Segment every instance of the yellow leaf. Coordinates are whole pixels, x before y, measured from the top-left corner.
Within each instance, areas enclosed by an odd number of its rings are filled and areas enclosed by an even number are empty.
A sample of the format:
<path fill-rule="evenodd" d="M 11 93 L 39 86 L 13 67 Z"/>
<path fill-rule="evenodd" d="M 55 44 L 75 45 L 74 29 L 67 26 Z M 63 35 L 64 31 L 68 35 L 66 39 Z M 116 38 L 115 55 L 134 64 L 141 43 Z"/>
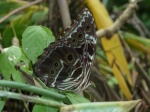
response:
<path fill-rule="evenodd" d="M 112 36 L 111 39 L 104 38 L 100 38 L 101 40 L 102 45 L 104 49 L 109 63 L 112 67 L 113 72 L 115 76 L 118 81 L 120 87 L 122 91 L 128 100 L 131 99 L 132 96 L 130 91 L 124 79 L 124 77 L 127 77 L 127 79 L 130 85 L 133 86 L 130 72 L 128 68 L 126 59 L 124 55 L 123 49 L 121 43 L 119 39 L 118 34 L 116 34 Z M 97 28 L 100 29 L 110 27 L 113 23 L 109 16 L 108 12 L 107 11 L 103 5 L 99 0 L 84 0 L 86 4 L 92 13 L 94 17 Z"/>

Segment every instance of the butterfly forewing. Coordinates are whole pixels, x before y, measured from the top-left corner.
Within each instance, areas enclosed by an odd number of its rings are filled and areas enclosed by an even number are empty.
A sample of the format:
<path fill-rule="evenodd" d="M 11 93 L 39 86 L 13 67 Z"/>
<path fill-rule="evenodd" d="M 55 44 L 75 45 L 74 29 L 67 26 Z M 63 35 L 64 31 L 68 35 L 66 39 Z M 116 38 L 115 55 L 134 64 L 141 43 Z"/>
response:
<path fill-rule="evenodd" d="M 45 49 L 43 53 L 38 59 L 37 63 L 34 64 L 34 71 L 35 75 L 39 77 L 47 86 L 57 88 L 61 90 L 75 90 L 79 89 L 81 90 L 86 88 L 89 84 L 89 79 L 91 68 L 93 65 L 94 56 L 96 44 L 96 38 L 94 21 L 92 16 L 90 12 L 85 7 L 78 16 L 78 20 L 76 22 L 76 19 L 72 25 L 71 25 L 69 29 L 67 29 L 59 40 L 56 40 L 56 42 L 51 44 Z"/>

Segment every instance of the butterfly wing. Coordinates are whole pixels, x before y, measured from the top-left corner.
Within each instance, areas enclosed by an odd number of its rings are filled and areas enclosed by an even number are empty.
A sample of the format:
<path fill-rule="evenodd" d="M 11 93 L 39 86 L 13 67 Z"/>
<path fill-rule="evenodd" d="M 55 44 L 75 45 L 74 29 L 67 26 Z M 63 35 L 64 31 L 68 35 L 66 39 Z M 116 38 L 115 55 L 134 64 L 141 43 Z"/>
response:
<path fill-rule="evenodd" d="M 86 88 L 89 83 L 90 70 L 93 64 L 94 55 L 96 43 L 96 37 L 95 30 L 94 21 L 90 12 L 85 8 L 78 16 L 78 21 L 74 21 L 70 28 L 65 31 L 63 35 L 61 40 L 58 40 L 54 43 L 49 45 L 49 46 L 43 53 L 39 58 L 37 62 L 34 66 L 34 72 L 46 85 L 51 87 L 55 87 L 62 90 L 73 90 L 82 89 Z"/>

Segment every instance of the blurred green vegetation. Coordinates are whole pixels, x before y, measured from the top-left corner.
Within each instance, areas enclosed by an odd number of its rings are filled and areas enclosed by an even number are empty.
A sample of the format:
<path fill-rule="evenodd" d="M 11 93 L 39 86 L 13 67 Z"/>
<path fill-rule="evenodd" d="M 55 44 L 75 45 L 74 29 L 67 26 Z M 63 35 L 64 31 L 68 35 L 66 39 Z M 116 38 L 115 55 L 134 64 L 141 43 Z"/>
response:
<path fill-rule="evenodd" d="M 35 63 L 38 55 L 42 53 L 43 49 L 48 46 L 48 44 L 54 41 L 54 37 L 59 38 L 63 31 L 61 18 L 58 5 L 55 0 L 54 6 L 52 11 L 52 15 L 51 20 L 49 16 L 50 12 L 49 2 L 48 0 L 36 5 L 31 6 L 19 12 L 14 14 L 5 20 L 0 24 L 0 44 L 2 47 L 2 53 L 0 53 L 0 75 L 3 79 L 8 80 L 12 80 L 16 82 L 20 82 L 25 83 L 27 82 L 23 75 L 19 71 L 14 68 L 16 64 L 20 63 L 21 69 L 28 73 L 29 75 L 33 74 L 32 67 L 32 63 Z M 133 77 L 134 83 L 134 87 L 129 86 L 131 91 L 133 95 L 133 99 L 138 99 L 140 98 L 144 100 L 147 110 L 149 110 L 150 104 L 145 100 L 149 98 L 150 90 L 146 91 L 147 96 L 145 99 L 141 93 L 138 94 L 138 91 L 145 91 L 141 85 L 144 85 L 142 81 L 144 80 L 148 89 L 150 89 L 149 84 L 149 78 L 145 79 L 142 74 L 143 72 L 150 76 L 150 29 L 150 0 L 143 0 L 138 2 L 138 9 L 136 13 L 136 17 L 141 22 L 136 25 L 137 19 L 134 18 L 133 21 L 128 20 L 126 24 L 122 26 L 120 33 L 122 39 L 126 42 L 132 53 L 134 57 L 131 57 L 127 49 L 123 45 L 126 58 L 127 59 L 129 68 Z M 67 97 L 64 102 L 67 104 L 81 103 L 88 103 L 91 101 L 107 101 L 126 100 L 122 94 L 119 88 L 118 83 L 116 79 L 113 75 L 111 67 L 108 63 L 105 53 L 99 41 L 97 47 L 96 55 L 94 64 L 99 73 L 95 72 L 92 74 L 92 82 L 91 84 L 93 88 L 84 91 L 81 96 L 74 93 L 60 93 Z M 102 0 L 109 13 L 111 18 L 115 21 L 122 13 L 127 7 L 129 0 L 119 0 L 121 1 L 113 0 Z M 0 20 L 10 12 L 31 2 L 30 0 L 2 0 L 0 3 Z M 83 6 L 83 0 L 76 1 L 72 0 L 68 0 L 69 9 L 72 20 L 75 19 L 78 12 Z M 33 112 L 37 112 L 37 110 L 48 110 L 53 112 L 57 112 L 59 110 L 55 108 L 50 108 L 37 105 L 33 107 Z M 17 47 L 12 46 L 12 39 L 17 38 L 19 42 Z M 142 73 L 136 66 L 134 60 L 138 60 L 138 62 L 142 68 Z M 3 107 L 3 105 L 6 101 L 6 99 L 0 99 L 0 111 Z M 107 83 L 111 87 L 106 89 L 105 88 Z M 13 58 L 16 59 L 13 61 L 9 61 Z M 8 88 L 4 88 L 5 90 L 9 90 Z M 108 95 L 103 93 L 107 92 Z M 93 74 L 97 74 L 95 77 Z M 29 93 L 26 94 L 30 95 Z M 13 90 L 18 91 L 19 90 Z"/>

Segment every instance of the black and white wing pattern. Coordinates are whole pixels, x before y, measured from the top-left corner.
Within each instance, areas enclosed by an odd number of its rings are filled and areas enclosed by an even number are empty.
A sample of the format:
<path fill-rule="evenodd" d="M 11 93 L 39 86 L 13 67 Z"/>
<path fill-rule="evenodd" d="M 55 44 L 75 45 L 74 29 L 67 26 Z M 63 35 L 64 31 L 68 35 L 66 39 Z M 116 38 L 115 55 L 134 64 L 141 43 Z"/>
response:
<path fill-rule="evenodd" d="M 39 77 L 48 87 L 53 87 L 57 88 L 61 90 L 82 90 L 86 88 L 89 84 L 89 78 L 91 70 L 91 68 L 93 65 L 94 56 L 96 47 L 97 36 L 96 38 L 94 19 L 93 19 L 92 15 L 87 8 L 84 8 L 78 15 L 78 19 L 74 21 L 72 25 L 67 29 L 59 40 L 56 40 L 56 42 L 52 43 L 46 48 L 41 56 L 39 56 L 38 60 L 34 65 L 34 71 L 35 75 Z"/>

